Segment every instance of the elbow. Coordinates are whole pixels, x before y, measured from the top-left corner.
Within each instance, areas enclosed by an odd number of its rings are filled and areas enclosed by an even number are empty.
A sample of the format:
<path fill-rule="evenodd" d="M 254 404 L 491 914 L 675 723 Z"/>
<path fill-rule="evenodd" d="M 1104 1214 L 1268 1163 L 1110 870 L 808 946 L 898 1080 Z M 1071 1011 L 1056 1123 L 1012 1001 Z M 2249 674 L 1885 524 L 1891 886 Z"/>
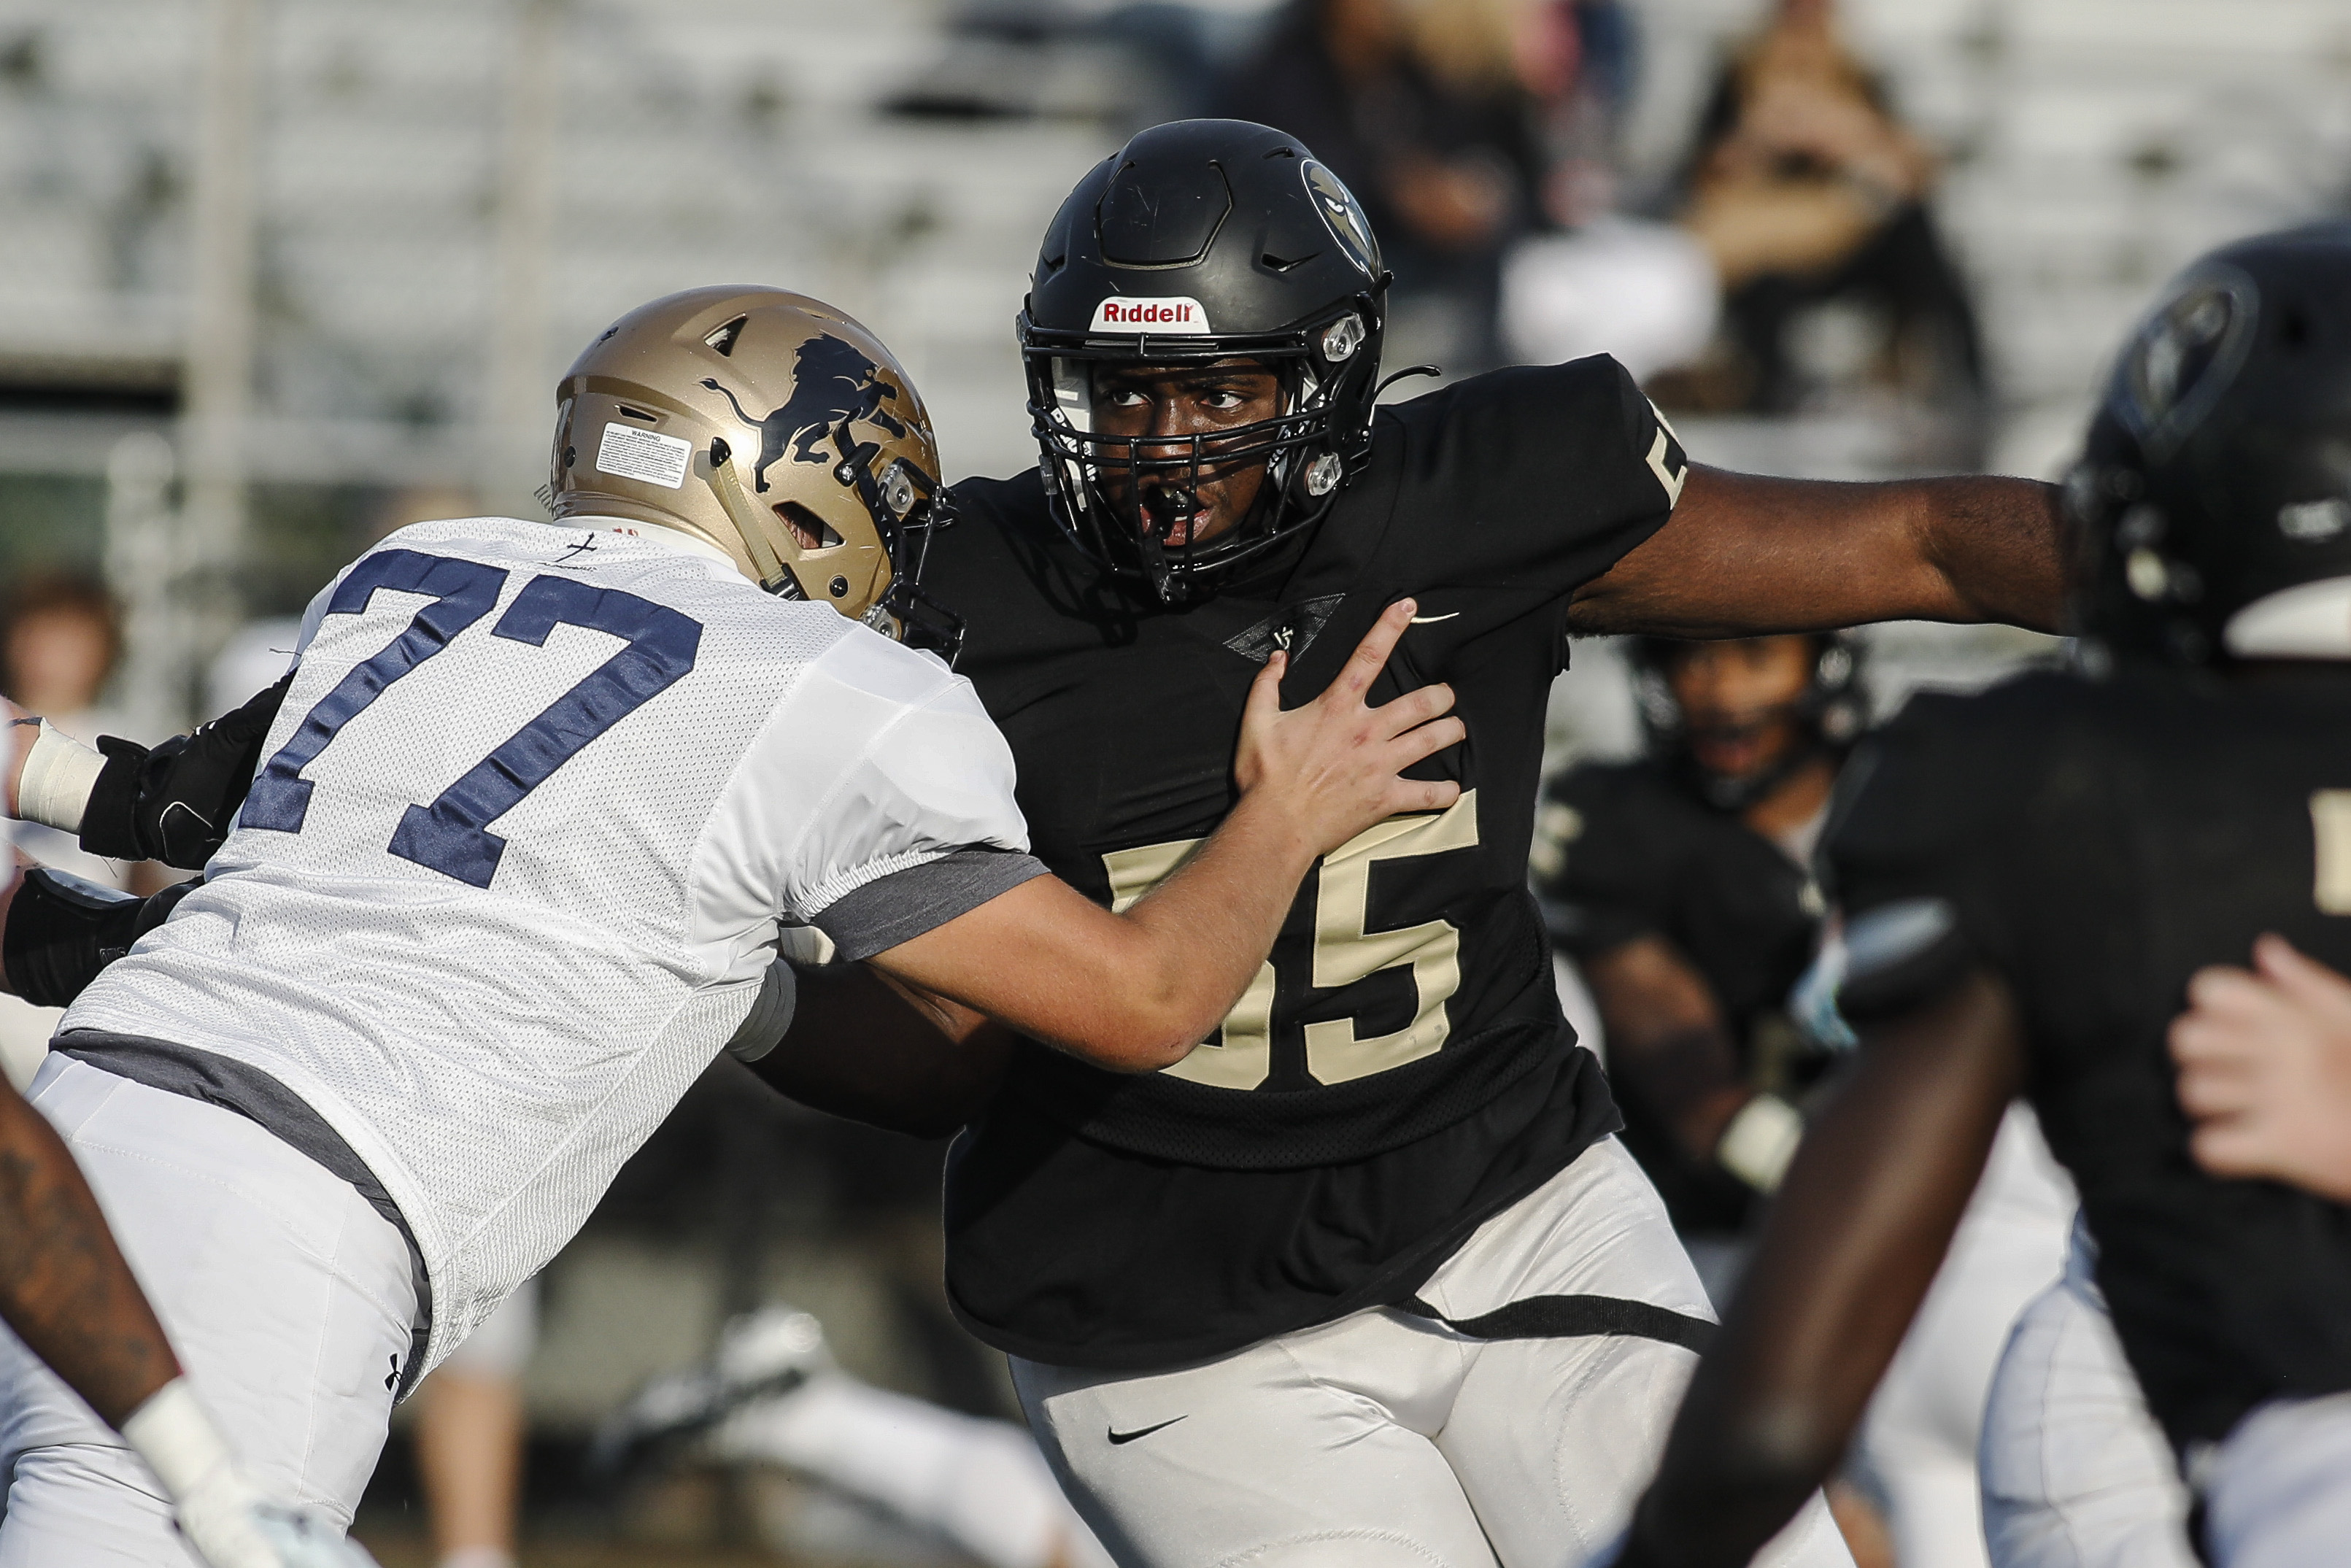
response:
<path fill-rule="evenodd" d="M 1112 1071 L 1139 1075 L 1157 1071 L 1183 1061 L 1208 1030 L 1186 1030 L 1182 1020 L 1162 1014 L 1144 1013 L 1139 1009 L 1103 1040 L 1079 1051 L 1093 1064 Z"/>
<path fill-rule="evenodd" d="M 1207 1016 L 1196 999 L 1184 995 L 1185 987 L 1172 979 L 1142 994 L 1125 996 L 1102 1016 L 1085 1040 L 1065 1041 L 1067 1048 L 1096 1066 L 1116 1072 L 1138 1075 L 1160 1071 L 1184 1060 L 1201 1040 L 1215 1031 L 1220 1019 Z"/>

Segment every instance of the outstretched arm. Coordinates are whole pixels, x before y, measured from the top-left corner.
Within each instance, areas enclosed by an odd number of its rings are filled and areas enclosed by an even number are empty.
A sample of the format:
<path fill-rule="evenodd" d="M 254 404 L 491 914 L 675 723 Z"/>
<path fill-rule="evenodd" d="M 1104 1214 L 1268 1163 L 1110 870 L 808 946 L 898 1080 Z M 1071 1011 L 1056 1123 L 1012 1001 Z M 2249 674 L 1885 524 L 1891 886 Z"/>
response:
<path fill-rule="evenodd" d="M 1980 1173 L 2007 1104 L 2021 1087 L 2022 1052 L 2011 1000 L 2002 982 L 1980 969 L 1934 1001 L 1865 1029 L 1860 1063 L 1798 1152 L 1753 1262 L 1682 1404 L 1658 1475 L 1642 1500 L 1620 1564 L 1646 1568 L 1731 1568 L 1747 1563 L 1831 1473 L 1933 1278 Z"/>
<path fill-rule="evenodd" d="M 1400 813 L 1447 809 L 1460 797 L 1457 782 L 1404 779 L 1401 770 L 1463 738 L 1448 686 L 1422 687 L 1375 709 L 1363 700 L 1416 608 L 1408 599 L 1390 607 L 1321 697 L 1288 713 L 1279 706 L 1283 654 L 1273 655 L 1251 689 L 1234 768 L 1242 798 L 1217 830 L 1167 881 L 1122 914 L 1113 915 L 1056 878 L 1040 876 L 867 961 L 887 976 L 1116 1071 L 1150 1071 L 1179 1061 L 1217 1026 L 1258 971 L 1314 861 L 1373 824 Z"/>
<path fill-rule="evenodd" d="M 1820 630 L 1900 618 L 1966 622 L 1994 621 L 2052 632 L 2059 623 L 2065 588 L 2059 492 L 2053 486 L 2013 478 L 1962 477 L 1876 483 L 1844 483 L 1764 478 L 1691 465 L 1675 511 L 1662 528 L 1574 595 L 1569 624 L 1579 634 L 1638 632 L 1689 638 Z"/>

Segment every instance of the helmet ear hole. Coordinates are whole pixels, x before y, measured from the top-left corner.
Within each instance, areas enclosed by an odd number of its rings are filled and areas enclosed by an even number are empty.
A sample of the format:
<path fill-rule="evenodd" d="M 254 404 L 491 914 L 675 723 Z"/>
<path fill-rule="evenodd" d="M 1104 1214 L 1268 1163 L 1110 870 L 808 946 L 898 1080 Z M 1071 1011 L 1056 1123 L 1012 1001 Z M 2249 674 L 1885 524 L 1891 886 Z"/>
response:
<path fill-rule="evenodd" d="M 803 550 L 812 550 L 840 546 L 843 541 L 841 536 L 814 512 L 800 503 L 787 500 L 774 504 L 773 510 Z"/>

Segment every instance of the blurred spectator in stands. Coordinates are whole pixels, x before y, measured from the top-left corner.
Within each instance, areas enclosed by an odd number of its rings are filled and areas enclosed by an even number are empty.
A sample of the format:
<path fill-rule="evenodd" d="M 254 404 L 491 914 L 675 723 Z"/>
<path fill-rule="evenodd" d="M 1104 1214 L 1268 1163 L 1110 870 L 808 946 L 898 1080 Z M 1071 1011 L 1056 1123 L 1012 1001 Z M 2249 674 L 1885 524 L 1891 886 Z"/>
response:
<path fill-rule="evenodd" d="M 0 596 L 0 694 L 86 744 L 94 744 L 101 733 L 127 734 L 123 719 L 99 706 L 105 689 L 122 652 L 122 640 L 118 608 L 103 585 L 92 577 L 77 572 L 40 571 L 19 577 Z M 21 1090 L 37 1071 L 60 1012 L 0 995 L 0 1067 Z M 73 835 L 35 824 L 11 823 L 9 831 L 16 846 L 40 862 L 112 887 L 131 887 L 133 868 L 84 852 Z"/>
<path fill-rule="evenodd" d="M 1926 204 L 1937 172 L 1930 152 L 1896 117 L 1879 83 L 1846 50 L 1834 26 L 1832 0 L 1781 0 L 1774 19 L 1726 65 L 1701 120 L 1689 165 L 1684 222 L 1710 253 L 1723 285 L 1729 329 L 1744 361 L 1737 402 L 1757 412 L 1785 412 L 1799 403 L 1804 391 L 1790 351 L 1790 327 L 1799 310 L 1834 299 L 1867 303 L 1889 318 L 1890 368 L 1897 383 L 1936 401 L 1980 404 L 1985 385 L 1976 324 L 1966 289 L 1937 237 Z"/>
<path fill-rule="evenodd" d="M 119 612 L 107 588 L 93 576 L 73 571 L 39 571 L 17 579 L 0 596 L 0 691 L 27 713 L 41 716 L 76 739 L 93 746 L 102 733 L 129 734 L 123 716 L 100 706 L 124 646 Z M 42 862 L 111 886 L 131 887 L 130 868 L 85 853 L 71 835 L 30 823 L 14 826 L 16 843 Z"/>
<path fill-rule="evenodd" d="M 1237 73 L 1223 96 L 1223 113 L 1276 126 L 1302 140 L 1363 201 L 1394 276 L 1399 318 L 1433 303 L 1460 315 L 1447 370 L 1468 373 L 1499 361 L 1496 316 L 1502 257 L 1511 238 L 1541 222 L 1548 164 L 1535 124 L 1535 102 L 1521 74 L 1527 0 L 1292 0 L 1252 57 Z"/>

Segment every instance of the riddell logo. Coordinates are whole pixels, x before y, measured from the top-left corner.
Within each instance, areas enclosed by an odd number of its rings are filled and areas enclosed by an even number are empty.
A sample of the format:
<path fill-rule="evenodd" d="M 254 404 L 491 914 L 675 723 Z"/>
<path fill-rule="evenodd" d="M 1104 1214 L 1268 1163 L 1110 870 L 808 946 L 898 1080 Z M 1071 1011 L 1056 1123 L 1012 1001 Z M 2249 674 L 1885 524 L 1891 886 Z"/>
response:
<path fill-rule="evenodd" d="M 1165 335 L 1209 335 L 1212 330 L 1203 306 L 1189 296 L 1150 298 L 1111 297 L 1099 303 L 1090 330 L 1094 333 L 1144 333 Z"/>

